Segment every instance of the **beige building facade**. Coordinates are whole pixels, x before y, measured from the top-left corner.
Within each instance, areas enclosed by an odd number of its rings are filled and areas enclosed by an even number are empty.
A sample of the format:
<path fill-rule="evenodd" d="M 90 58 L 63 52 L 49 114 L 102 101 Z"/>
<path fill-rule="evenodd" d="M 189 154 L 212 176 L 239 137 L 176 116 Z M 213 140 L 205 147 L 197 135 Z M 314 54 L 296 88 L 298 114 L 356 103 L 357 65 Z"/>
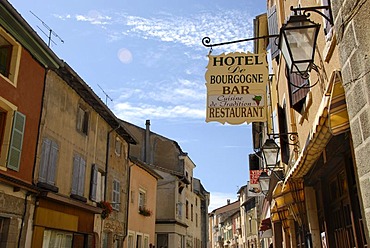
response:
<path fill-rule="evenodd" d="M 270 40 L 269 49 L 271 53 L 272 76 L 270 83 L 270 91 L 271 119 L 253 130 L 265 133 L 253 141 L 258 153 L 265 138 L 275 138 L 281 150 L 278 165 L 270 175 L 277 184 L 268 192 L 273 197 L 269 200 L 272 225 L 274 247 L 367 247 L 369 238 L 366 197 L 364 189 L 366 183 L 368 163 L 363 159 L 366 152 L 361 152 L 366 146 L 366 108 L 367 104 L 365 91 L 364 82 L 360 75 L 365 72 L 363 60 L 358 54 L 366 54 L 366 46 L 356 40 L 357 35 L 364 38 L 363 33 L 354 30 L 362 30 L 363 25 L 355 25 L 354 17 L 365 19 L 367 4 L 356 1 L 344 1 L 336 2 L 316 0 L 309 1 L 279 0 L 269 0 L 267 4 L 267 11 L 269 35 L 279 34 L 280 28 L 293 14 L 291 7 L 331 6 L 332 14 L 328 10 L 322 10 L 327 17 L 333 14 L 335 22 L 331 23 L 321 15 L 311 12 L 309 18 L 316 23 L 321 24 L 314 55 L 314 63 L 308 78 L 303 78 L 286 67 L 285 59 L 276 44 Z M 344 21 L 345 17 L 348 17 L 348 22 Z M 356 70 L 357 74 L 352 73 Z"/>

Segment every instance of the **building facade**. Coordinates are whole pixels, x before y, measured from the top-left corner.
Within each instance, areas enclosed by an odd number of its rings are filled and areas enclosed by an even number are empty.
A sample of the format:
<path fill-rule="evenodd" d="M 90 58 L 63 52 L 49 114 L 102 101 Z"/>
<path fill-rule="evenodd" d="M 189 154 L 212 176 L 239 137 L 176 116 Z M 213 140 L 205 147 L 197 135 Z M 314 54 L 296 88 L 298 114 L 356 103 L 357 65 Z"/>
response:
<path fill-rule="evenodd" d="M 270 174 L 277 182 L 271 193 L 270 207 L 274 247 L 367 247 L 369 238 L 367 215 L 368 203 L 366 193 L 368 171 L 369 165 L 364 157 L 366 153 L 367 111 L 366 78 L 365 56 L 367 52 L 367 46 L 357 40 L 357 36 L 365 38 L 366 34 L 363 29 L 364 24 L 356 24 L 356 19 L 366 20 L 368 3 L 359 1 L 292 1 L 269 0 L 267 6 L 269 35 L 276 35 L 293 13 L 290 7 L 330 6 L 322 10 L 324 16 L 333 16 L 334 23 L 329 23 L 330 19 L 316 13 L 312 12 L 309 18 L 321 26 L 314 52 L 314 64 L 308 78 L 292 72 L 287 66 L 284 58 L 276 44 L 270 41 L 269 46 L 273 76 L 270 83 L 271 120 L 255 128 L 254 137 L 259 136 L 255 141 L 259 150 L 264 139 L 273 137 L 278 143 L 281 150 L 278 165 Z M 297 15 L 305 13 L 301 11 Z"/>
<path fill-rule="evenodd" d="M 59 68 L 62 63 L 55 55 L 33 31 L 25 21 L 7 1 L 0 1 L 0 200 L 0 216 L 1 236 L 0 247 L 29 247 L 32 235 L 32 222 L 38 188 L 33 184 L 34 163 L 36 159 L 35 153 L 38 140 L 38 128 L 40 120 L 43 94 L 46 74 L 49 68 Z"/>
<path fill-rule="evenodd" d="M 130 165 L 130 184 L 129 201 L 128 234 L 124 247 L 130 248 L 139 247 L 148 247 L 155 245 L 155 231 L 156 209 L 157 187 L 157 181 L 162 177 L 143 162 L 133 158 L 132 157 Z"/>
<path fill-rule="evenodd" d="M 156 225 L 155 229 L 156 233 L 155 244 L 156 247 L 176 247 L 180 248 L 189 247 L 201 247 L 206 241 L 201 240 L 204 236 L 204 232 L 201 227 L 207 224 L 202 222 L 202 211 L 201 207 L 208 209 L 204 204 L 208 204 L 208 201 L 204 201 L 200 196 L 199 189 L 203 188 L 198 182 L 197 186 L 198 191 L 194 189 L 194 181 L 193 172 L 195 165 L 190 158 L 187 153 L 183 152 L 178 143 L 155 133 L 151 132 L 150 127 L 150 121 L 147 120 L 145 129 L 123 121 L 125 126 L 134 137 L 138 140 L 139 144 L 135 145 L 130 148 L 130 156 L 134 157 L 143 161 L 162 177 L 158 182 L 157 186 L 156 211 Z"/>
<path fill-rule="evenodd" d="M 113 247 L 113 243 L 122 243 L 124 238 L 127 234 L 127 219 L 128 181 L 128 143 L 136 143 L 120 124 L 117 119 L 85 83 L 66 63 L 62 68 L 47 73 L 45 86 L 38 146 L 34 182 L 40 190 L 37 201 L 33 223 L 33 231 L 32 247 L 38 247 L 53 246 L 57 242 L 68 247 Z"/>

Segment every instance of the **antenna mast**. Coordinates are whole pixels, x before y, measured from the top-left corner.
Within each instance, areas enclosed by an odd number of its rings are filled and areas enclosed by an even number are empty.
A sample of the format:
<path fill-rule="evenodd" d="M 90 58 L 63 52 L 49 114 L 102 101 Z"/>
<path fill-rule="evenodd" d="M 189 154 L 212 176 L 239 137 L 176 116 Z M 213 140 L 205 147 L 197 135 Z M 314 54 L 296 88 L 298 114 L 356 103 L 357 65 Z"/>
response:
<path fill-rule="evenodd" d="M 108 107 L 107 103 L 107 99 L 110 99 L 108 100 L 113 101 L 113 99 L 104 91 L 102 87 L 98 84 L 98 87 L 102 90 L 105 95 L 105 103 Z"/>
<path fill-rule="evenodd" d="M 64 43 L 64 40 L 55 32 L 42 20 L 35 14 L 31 11 L 29 12 L 34 15 L 43 25 L 47 30 L 48 28 L 48 34 L 43 31 L 39 26 L 37 26 L 43 34 L 45 34 L 48 38 L 48 47 L 50 47 L 50 43 L 52 42 L 53 44 L 57 45 L 52 39 L 52 35 L 59 39 L 61 43 Z"/>

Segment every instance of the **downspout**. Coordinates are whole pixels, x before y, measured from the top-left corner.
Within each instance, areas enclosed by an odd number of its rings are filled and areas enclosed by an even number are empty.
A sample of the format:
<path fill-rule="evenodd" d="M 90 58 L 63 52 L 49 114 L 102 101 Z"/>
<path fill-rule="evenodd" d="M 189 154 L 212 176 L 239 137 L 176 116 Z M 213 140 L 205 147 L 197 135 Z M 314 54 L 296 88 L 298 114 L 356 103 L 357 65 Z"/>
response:
<path fill-rule="evenodd" d="M 23 211 L 21 224 L 18 238 L 18 242 L 17 247 L 19 248 L 21 247 L 20 244 L 22 236 L 23 228 L 25 222 L 25 218 L 27 210 L 28 202 L 27 200 L 29 195 L 30 195 L 30 192 L 27 192 L 25 196 L 24 203 L 24 211 Z"/>
<path fill-rule="evenodd" d="M 109 160 L 110 146 L 109 147 L 110 139 L 110 134 L 115 131 L 122 126 L 119 123 L 118 126 L 115 128 L 110 130 L 107 134 L 107 150 L 106 154 L 105 169 L 104 189 L 104 201 L 107 201 L 107 195 L 106 197 L 107 192 L 108 176 L 108 164 Z"/>
<path fill-rule="evenodd" d="M 128 175 L 127 182 L 128 182 L 126 186 L 127 193 L 126 210 L 126 219 L 127 219 L 124 236 L 123 238 L 123 242 L 125 242 L 126 237 L 128 236 L 128 232 L 129 216 L 129 204 L 131 195 L 130 194 L 130 188 L 131 172 L 131 168 L 129 156 L 130 152 L 130 145 L 128 145 L 128 171 L 127 169 Z"/>
<path fill-rule="evenodd" d="M 144 162 L 149 163 L 150 163 L 150 154 L 151 156 L 150 147 L 150 120 L 146 120 L 145 140 L 145 144 L 144 157 Z"/>
<path fill-rule="evenodd" d="M 34 165 L 32 171 L 32 184 L 35 185 L 35 173 L 37 154 L 38 148 L 40 140 L 41 126 L 42 126 L 41 124 L 43 111 L 44 101 L 45 92 L 46 84 L 47 72 L 48 74 L 49 69 L 45 69 L 44 77 L 44 81 L 41 100 L 41 105 L 39 120 L 39 126 L 36 139 L 36 143 L 34 161 Z"/>

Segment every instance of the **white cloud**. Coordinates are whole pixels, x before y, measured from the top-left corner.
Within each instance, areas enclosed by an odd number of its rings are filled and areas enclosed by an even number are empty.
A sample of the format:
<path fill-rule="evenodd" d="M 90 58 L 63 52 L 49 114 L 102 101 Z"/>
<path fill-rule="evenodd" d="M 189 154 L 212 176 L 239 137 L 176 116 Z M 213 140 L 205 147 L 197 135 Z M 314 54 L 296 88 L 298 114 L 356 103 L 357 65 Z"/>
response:
<path fill-rule="evenodd" d="M 92 10 L 85 14 L 78 14 L 74 16 L 77 21 L 88 22 L 93 25 L 97 25 L 107 30 L 107 36 L 112 42 L 121 39 L 125 36 L 130 36 L 139 37 L 143 39 L 157 39 L 166 42 L 180 43 L 186 46 L 205 49 L 201 44 L 202 37 L 206 36 L 210 37 L 212 43 L 217 42 L 222 42 L 247 38 L 253 36 L 253 20 L 246 12 L 241 10 L 209 12 L 202 12 L 186 17 L 182 17 L 165 13 L 157 13 L 156 17 L 147 18 L 139 16 L 129 15 L 123 12 L 106 15 L 96 10 Z M 227 49 L 235 51 L 247 50 L 251 50 L 252 46 L 252 42 L 247 43 L 237 43 L 227 46 Z M 69 15 L 56 17 L 62 19 L 66 19 Z M 105 26 L 110 25 L 108 30 Z"/>
<path fill-rule="evenodd" d="M 212 192 L 210 196 L 210 204 L 208 210 L 208 212 L 212 212 L 213 210 L 221 207 L 227 205 L 227 200 L 230 200 L 231 203 L 235 202 L 238 198 L 236 194 L 236 193 L 215 192 L 214 192 Z"/>

